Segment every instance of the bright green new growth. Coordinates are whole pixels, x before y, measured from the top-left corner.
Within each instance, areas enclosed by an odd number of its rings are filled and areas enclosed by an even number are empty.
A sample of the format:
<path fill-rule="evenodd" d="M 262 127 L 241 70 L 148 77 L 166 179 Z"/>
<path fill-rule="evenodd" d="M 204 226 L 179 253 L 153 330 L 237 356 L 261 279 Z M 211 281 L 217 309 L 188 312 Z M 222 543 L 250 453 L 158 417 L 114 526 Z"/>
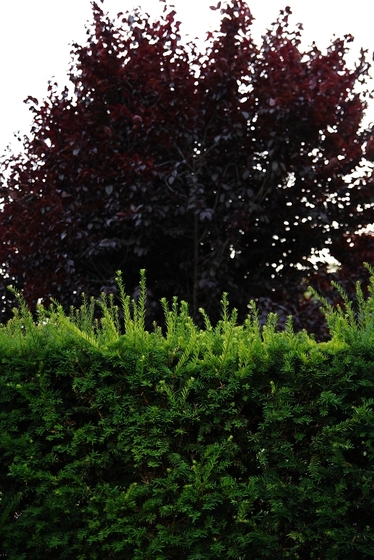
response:
<path fill-rule="evenodd" d="M 253 301 L 245 324 L 237 326 L 235 310 L 230 313 L 227 294 L 223 294 L 221 320 L 214 327 L 203 310 L 205 329 L 196 327 L 184 302 L 162 300 L 166 326 L 146 330 L 146 272 L 141 272 L 139 300 L 128 297 L 118 274 L 119 306 L 113 296 L 104 296 L 97 302 L 84 296 L 81 308 L 66 314 L 56 301 L 49 309 L 38 308 L 36 322 L 21 297 L 13 319 L 0 328 L 0 556 L 11 560 L 62 559 L 215 559 L 310 558 L 314 559 L 371 558 L 374 547 L 374 355 L 374 272 L 371 268 L 370 295 L 366 300 L 359 285 L 355 305 L 340 291 L 345 305 L 335 310 L 319 295 L 332 337 L 328 343 L 318 343 L 305 332 L 295 333 L 290 318 L 284 331 L 277 331 L 277 317 L 271 314 L 262 328 Z"/>

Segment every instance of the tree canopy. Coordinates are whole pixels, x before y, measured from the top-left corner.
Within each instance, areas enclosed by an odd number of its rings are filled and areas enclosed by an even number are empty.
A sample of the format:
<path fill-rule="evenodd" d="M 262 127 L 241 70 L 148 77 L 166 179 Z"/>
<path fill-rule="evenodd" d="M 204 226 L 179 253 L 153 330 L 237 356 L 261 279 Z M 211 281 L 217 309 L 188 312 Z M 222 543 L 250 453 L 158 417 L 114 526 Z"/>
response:
<path fill-rule="evenodd" d="M 95 2 L 86 45 L 73 44 L 70 78 L 74 91 L 51 84 L 45 100 L 27 98 L 34 116 L 31 132 L 20 155 L 11 155 L 3 162 L 2 209 L 0 216 L 0 259 L 4 273 L 3 304 L 7 300 L 5 285 L 10 282 L 22 290 L 29 305 L 55 296 L 65 307 L 79 302 L 81 292 L 94 295 L 115 291 L 115 272 L 121 269 L 127 290 L 136 294 L 140 268 L 147 269 L 150 317 L 157 318 L 159 298 L 178 296 L 188 302 L 194 318 L 203 306 L 214 320 L 222 292 L 226 290 L 244 318 L 250 298 L 280 304 L 288 314 L 304 308 L 302 282 L 316 272 L 310 255 L 326 248 L 345 266 L 356 272 L 363 244 L 372 255 L 372 237 L 356 233 L 374 221 L 372 162 L 374 141 L 371 128 L 362 126 L 368 99 L 367 82 L 370 64 L 363 49 L 353 70 L 345 58 L 354 37 L 335 38 L 324 53 L 315 44 L 305 49 L 301 43 L 302 25 L 289 26 L 290 8 L 284 9 L 258 45 L 251 36 L 253 17 L 246 1 L 232 0 L 222 6 L 220 29 L 207 34 L 205 53 L 193 42 L 182 42 L 175 12 L 165 5 L 163 15 L 155 22 L 140 11 L 121 14 L 113 22 Z M 326 276 L 320 270 L 319 283 Z"/>

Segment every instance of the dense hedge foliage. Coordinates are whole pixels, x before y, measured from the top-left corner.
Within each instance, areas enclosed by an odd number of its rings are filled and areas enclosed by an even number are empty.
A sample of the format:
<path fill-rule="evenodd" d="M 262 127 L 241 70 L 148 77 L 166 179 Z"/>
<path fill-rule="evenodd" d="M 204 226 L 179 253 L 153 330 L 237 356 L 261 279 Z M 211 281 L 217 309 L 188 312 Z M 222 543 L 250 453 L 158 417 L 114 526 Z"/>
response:
<path fill-rule="evenodd" d="M 213 327 L 206 316 L 204 330 L 195 326 L 184 303 L 163 301 L 166 317 L 165 332 L 155 325 L 153 333 L 144 330 L 145 278 L 137 304 L 122 293 L 122 307 L 118 310 L 110 298 L 97 302 L 85 301 L 81 309 L 66 316 L 58 305 L 48 311 L 40 307 L 36 323 L 24 305 L 0 331 L 0 457 L 0 556 L 12 560 L 56 559 L 130 559 L 134 560 L 199 559 L 363 559 L 374 555 L 374 356 L 374 275 L 367 300 L 357 288 L 357 309 L 348 301 L 343 309 L 324 308 L 332 340 L 319 344 L 304 331 L 294 335 L 291 320 L 283 332 L 276 330 L 276 316 L 270 315 L 265 327 L 259 328 L 255 307 L 243 326 L 236 326 L 235 312 L 230 313 L 224 295 L 221 321 Z M 95 305 L 101 307 L 102 319 L 95 319 Z"/>

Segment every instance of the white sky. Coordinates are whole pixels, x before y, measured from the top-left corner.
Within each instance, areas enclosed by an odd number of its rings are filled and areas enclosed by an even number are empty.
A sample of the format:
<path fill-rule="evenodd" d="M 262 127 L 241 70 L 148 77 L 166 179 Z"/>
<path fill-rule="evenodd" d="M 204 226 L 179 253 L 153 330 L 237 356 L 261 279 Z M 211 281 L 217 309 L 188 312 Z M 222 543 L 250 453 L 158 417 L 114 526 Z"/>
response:
<path fill-rule="evenodd" d="M 2 78 L 0 90 L 0 154 L 10 142 L 14 149 L 21 148 L 21 144 L 13 143 L 13 133 L 18 130 L 27 135 L 31 122 L 31 114 L 23 101 L 29 95 L 42 99 L 47 93 L 48 80 L 55 78 L 61 88 L 68 82 L 67 75 L 70 59 L 70 43 L 75 42 L 86 44 L 85 23 L 91 20 L 91 0 L 0 0 L 0 20 L 1 24 L 0 43 L 0 74 Z M 322 50 L 327 46 L 334 34 L 341 37 L 348 32 L 355 37 L 353 60 L 357 59 L 359 47 L 368 48 L 371 61 L 374 48 L 373 22 L 374 18 L 374 5 L 368 0 L 356 0 L 352 3 L 339 0 L 314 0 L 310 2 L 303 0 L 248 0 L 248 4 L 256 20 L 252 29 L 255 38 L 259 38 L 276 18 L 280 10 L 288 5 L 292 8 L 291 27 L 300 21 L 304 26 L 303 40 L 307 46 L 314 40 Z M 213 12 L 208 6 L 217 4 L 217 0 L 171 0 L 167 3 L 175 5 L 177 17 L 182 23 L 181 31 L 192 36 L 203 36 L 210 26 L 218 27 L 219 12 Z M 156 0 L 104 0 L 103 4 L 98 0 L 98 4 L 112 15 L 129 10 L 134 6 L 140 5 L 143 10 L 153 15 L 161 14 L 164 4 Z M 369 119 L 374 121 L 374 102 Z"/>

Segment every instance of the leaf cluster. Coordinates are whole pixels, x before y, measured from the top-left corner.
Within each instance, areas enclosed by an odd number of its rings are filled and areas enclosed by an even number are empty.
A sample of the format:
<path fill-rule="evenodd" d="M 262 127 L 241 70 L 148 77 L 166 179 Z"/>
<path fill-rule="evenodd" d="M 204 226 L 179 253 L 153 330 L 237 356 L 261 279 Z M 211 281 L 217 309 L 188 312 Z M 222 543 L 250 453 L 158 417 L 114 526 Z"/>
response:
<path fill-rule="evenodd" d="M 331 333 L 330 341 L 319 344 L 305 332 L 294 333 L 291 318 L 283 331 L 277 329 L 277 316 L 272 314 L 261 328 L 255 304 L 245 322 L 238 327 L 236 310 L 230 313 L 226 294 L 221 300 L 221 319 L 214 327 L 204 311 L 205 328 L 197 327 L 183 302 L 162 300 L 166 326 L 164 333 L 157 325 L 152 331 L 144 329 L 146 282 L 142 271 L 140 296 L 136 301 L 126 296 L 119 276 L 122 310 L 106 295 L 96 302 L 85 300 L 81 308 L 66 314 L 57 303 L 49 309 L 39 306 L 37 322 L 19 295 L 20 307 L 10 322 L 0 328 L 0 357 L 2 368 L 0 380 L 0 554 L 10 560 L 46 558 L 117 559 L 282 558 L 360 559 L 371 557 L 374 543 L 374 477 L 373 322 L 374 274 L 369 299 L 356 290 L 360 306 L 356 311 L 348 301 L 337 311 L 324 302 L 324 310 Z M 101 308 L 101 317 L 96 319 L 93 306 Z"/>
<path fill-rule="evenodd" d="M 115 274 L 119 269 L 131 294 L 136 294 L 139 268 L 148 270 L 148 313 L 152 321 L 164 318 L 158 300 L 175 296 L 188 302 L 195 322 L 199 318 L 198 308 L 205 307 L 214 323 L 219 319 L 219 297 L 228 290 L 242 320 L 246 317 L 248 299 L 273 302 L 278 313 L 298 315 L 302 298 L 301 280 L 313 272 L 311 253 L 328 248 L 337 255 L 344 235 L 351 235 L 374 221 L 371 190 L 372 132 L 361 126 L 367 103 L 365 84 L 370 69 L 365 51 L 351 70 L 345 60 L 352 38 L 335 39 L 324 54 L 314 45 L 304 50 L 301 45 L 301 26 L 290 28 L 290 9 L 282 10 L 258 46 L 250 35 L 253 16 L 244 0 L 231 0 L 221 6 L 221 27 L 208 35 L 205 53 L 194 42 L 182 43 L 176 13 L 167 7 L 156 22 L 139 11 L 120 14 L 114 22 L 93 2 L 93 23 L 87 30 L 87 44 L 73 45 L 70 75 L 73 94 L 51 83 L 45 100 L 27 99 L 35 119 L 21 155 L 12 154 L 3 163 L 2 208 L 0 214 L 0 260 L 3 271 L 34 309 L 39 299 L 57 298 L 66 312 L 71 304 L 79 306 L 79 294 L 116 293 Z M 308 306 L 303 318 L 316 317 Z"/>

